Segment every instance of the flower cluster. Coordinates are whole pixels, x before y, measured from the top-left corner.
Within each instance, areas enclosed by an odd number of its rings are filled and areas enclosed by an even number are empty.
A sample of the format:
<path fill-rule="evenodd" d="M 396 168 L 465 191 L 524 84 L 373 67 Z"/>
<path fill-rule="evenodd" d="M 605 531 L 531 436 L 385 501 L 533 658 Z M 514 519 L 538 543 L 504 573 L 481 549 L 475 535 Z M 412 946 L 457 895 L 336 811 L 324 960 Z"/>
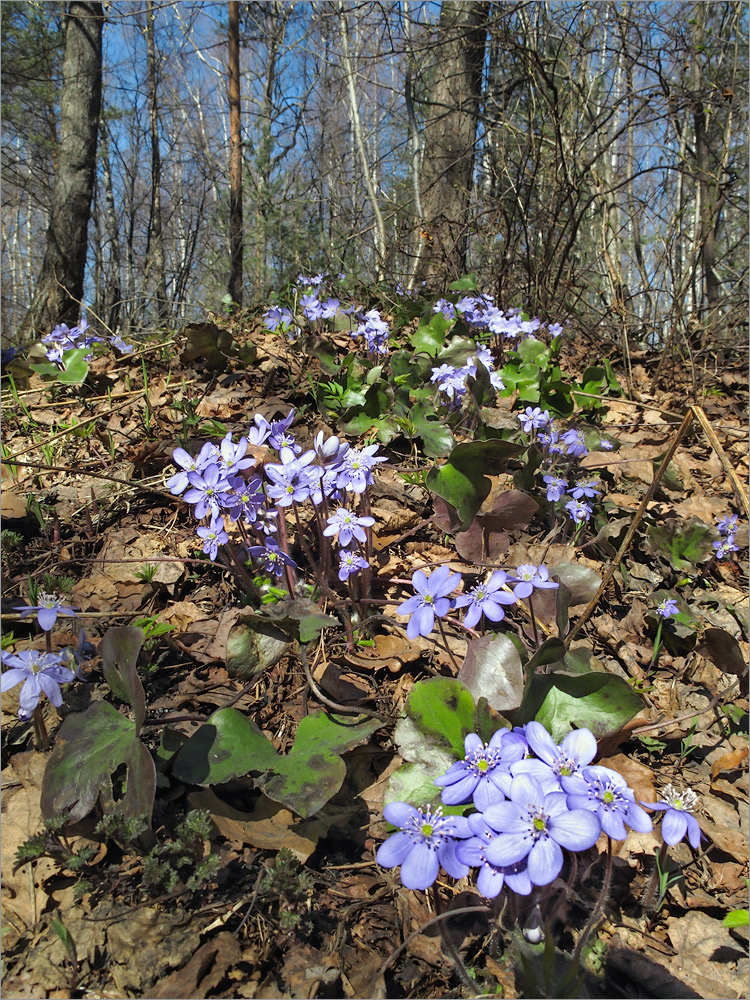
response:
<path fill-rule="evenodd" d="M 558 583 L 549 579 L 549 570 L 544 566 L 520 565 L 513 573 L 499 570 L 493 572 L 487 581 L 455 597 L 449 597 L 460 585 L 462 578 L 460 573 L 452 573 L 448 566 L 441 566 L 428 577 L 422 570 L 416 570 L 412 576 L 412 584 L 416 593 L 399 606 L 397 613 L 410 616 L 407 626 L 407 637 L 414 638 L 418 635 L 427 636 L 433 631 L 436 617 L 443 618 L 453 609 L 465 607 L 464 625 L 468 628 L 473 628 L 483 616 L 496 623 L 502 621 L 505 615 L 505 608 L 521 600 L 531 597 L 535 590 L 553 589 L 559 587 Z"/>
<path fill-rule="evenodd" d="M 81 318 L 76 326 L 70 327 L 66 324 L 58 324 L 51 332 L 42 338 L 42 343 L 49 345 L 46 352 L 46 356 L 49 361 L 64 368 L 64 354 L 68 351 L 75 349 L 92 347 L 95 343 L 104 343 L 105 339 L 91 332 L 87 319 Z M 110 338 L 110 342 L 121 354 L 131 353 L 134 349 L 133 345 L 125 344 L 120 335 L 116 334 Z M 89 360 L 93 357 L 93 353 L 86 354 L 84 359 Z"/>
<path fill-rule="evenodd" d="M 441 313 L 449 320 L 454 320 L 458 315 L 473 331 L 487 333 L 507 339 L 518 339 L 534 335 L 544 325 L 539 318 L 526 318 L 520 309 L 513 308 L 503 311 L 496 304 L 493 296 L 489 294 L 465 295 L 454 303 L 441 298 L 433 305 L 433 312 Z M 561 325 L 556 323 L 547 325 L 547 331 L 552 338 L 563 332 Z"/>
<path fill-rule="evenodd" d="M 716 525 L 720 535 L 720 539 L 712 543 L 715 553 L 716 558 L 721 560 L 729 557 L 731 553 L 739 551 L 739 547 L 735 541 L 735 536 L 738 526 L 738 515 L 727 515 L 717 520 Z"/>
<path fill-rule="evenodd" d="M 387 322 L 383 320 L 377 309 L 372 309 L 363 314 L 358 314 L 359 324 L 351 334 L 352 338 L 361 336 L 364 338 L 368 351 L 374 354 L 387 354 L 390 330 Z"/>
<path fill-rule="evenodd" d="M 443 394 L 448 405 L 458 407 L 462 398 L 467 391 L 467 378 L 477 376 L 477 362 L 481 363 L 488 372 L 490 383 L 495 390 L 502 391 L 505 387 L 499 372 L 495 371 L 493 357 L 489 349 L 485 347 L 479 347 L 473 357 L 469 357 L 464 366 L 457 368 L 452 365 L 446 364 L 432 368 L 431 382 L 437 385 L 439 392 Z"/>
<path fill-rule="evenodd" d="M 180 447 L 174 450 L 173 459 L 179 469 L 165 484 L 173 495 L 181 495 L 193 508 L 196 519 L 202 522 L 196 531 L 210 559 L 216 559 L 219 546 L 228 543 L 227 522 L 236 523 L 244 540 L 253 534 L 257 543 L 247 547 L 248 554 L 272 576 L 281 577 L 287 567 L 296 568 L 296 563 L 274 538 L 285 510 L 310 501 L 315 506 L 323 537 L 337 537 L 340 550 L 339 579 L 344 580 L 368 567 L 367 561 L 355 550 L 366 541 L 365 531 L 375 523 L 371 516 L 352 510 L 346 494 L 358 497 L 373 483 L 373 468 L 387 459 L 377 455 L 377 445 L 356 449 L 334 436 L 325 439 L 322 432 L 316 436 L 313 447 L 304 452 L 290 429 L 294 416 L 294 409 L 283 420 L 269 421 L 259 414 L 254 415 L 248 434 L 235 441 L 230 431 L 217 445 L 207 441 L 195 457 Z M 248 448 L 265 444 L 276 451 L 276 461 L 270 460 L 256 473 L 256 458 L 248 454 Z M 331 513 L 331 504 L 341 505 Z"/>
<path fill-rule="evenodd" d="M 596 737 L 586 728 L 569 733 L 558 746 L 544 727 L 534 720 L 519 728 L 498 730 L 486 745 L 475 733 L 465 738 L 465 756 L 436 780 L 444 806 L 473 806 L 476 811 L 468 816 L 443 816 L 441 810 L 417 809 L 404 803 L 390 803 L 385 810 L 386 819 L 401 829 L 379 847 L 375 860 L 384 867 L 401 866 L 402 881 L 407 888 L 425 889 L 434 883 L 441 865 L 450 876 L 461 877 L 477 867 L 477 887 L 486 898 L 495 898 L 505 885 L 520 895 L 529 895 L 533 887 L 549 885 L 559 874 L 564 862 L 563 850 L 581 852 L 593 846 L 602 832 L 614 839 L 625 839 L 627 826 L 641 833 L 652 830 L 652 822 L 619 772 L 592 763 L 597 751 Z"/>

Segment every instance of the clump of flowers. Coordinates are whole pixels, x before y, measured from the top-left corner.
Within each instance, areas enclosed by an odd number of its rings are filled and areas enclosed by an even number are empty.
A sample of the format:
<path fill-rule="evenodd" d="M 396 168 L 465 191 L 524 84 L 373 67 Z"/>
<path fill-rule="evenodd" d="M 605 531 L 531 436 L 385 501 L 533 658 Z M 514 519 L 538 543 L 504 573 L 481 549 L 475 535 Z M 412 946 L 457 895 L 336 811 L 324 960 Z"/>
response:
<path fill-rule="evenodd" d="M 374 482 L 373 471 L 386 457 L 377 454 L 377 444 L 355 449 L 335 436 L 316 435 L 313 447 L 303 451 L 291 429 L 295 413 L 292 409 L 284 419 L 269 421 L 258 413 L 253 416 L 248 433 L 235 440 L 230 432 L 218 443 L 206 442 L 195 456 L 178 447 L 172 457 L 179 470 L 167 479 L 166 486 L 174 496 L 181 495 L 200 523 L 196 531 L 206 555 L 215 560 L 223 546 L 233 545 L 232 535 L 253 563 L 277 582 L 284 575 L 290 588 L 293 584 L 292 571 L 299 569 L 297 561 L 290 554 L 286 519 L 289 515 L 297 529 L 297 541 L 306 554 L 321 587 L 329 587 L 331 578 L 331 545 L 335 538 L 338 549 L 338 580 L 345 582 L 369 569 L 370 533 L 375 520 L 369 513 L 368 489 Z M 311 507 L 311 522 L 318 534 L 321 558 L 312 558 L 300 520 L 303 504 Z M 268 445 L 269 457 L 260 468 L 248 450 L 249 446 Z"/>
<path fill-rule="evenodd" d="M 106 343 L 105 339 L 92 331 L 87 320 L 83 317 L 77 324 L 71 327 L 63 323 L 58 325 L 48 334 L 42 337 L 42 343 L 48 345 L 46 352 L 47 360 L 64 368 L 64 355 L 71 350 L 91 347 L 97 343 Z M 110 337 L 110 344 L 123 354 L 131 353 L 134 349 L 133 345 L 126 344 L 118 333 Z M 87 361 L 93 357 L 93 351 L 84 356 Z"/>
<path fill-rule="evenodd" d="M 558 747 L 542 724 L 533 721 L 522 727 L 498 730 L 487 745 L 474 733 L 465 738 L 466 757 L 452 765 L 445 774 L 435 779 L 445 806 L 465 806 L 475 809 L 468 817 L 456 816 L 444 817 L 424 806 L 419 810 L 405 803 L 390 803 L 385 809 L 386 819 L 402 829 L 379 848 L 375 859 L 384 867 L 402 866 L 402 880 L 407 887 L 425 889 L 434 883 L 440 866 L 456 879 L 467 872 L 457 872 L 455 864 L 478 869 L 477 887 L 488 899 L 497 896 L 506 884 L 509 890 L 527 896 L 533 887 L 551 884 L 562 870 L 565 852 L 581 852 L 593 847 L 602 832 L 612 839 L 625 839 L 626 825 L 642 833 L 652 829 L 652 822 L 618 771 L 590 764 L 596 753 L 596 740 L 589 730 L 581 729 L 569 734 Z"/>
<path fill-rule="evenodd" d="M 712 543 L 715 553 L 716 558 L 720 560 L 726 559 L 733 553 L 739 551 L 739 547 L 736 543 L 735 538 L 739 520 L 737 515 L 725 515 L 724 517 L 717 519 L 716 526 L 719 532 L 720 539 Z"/>

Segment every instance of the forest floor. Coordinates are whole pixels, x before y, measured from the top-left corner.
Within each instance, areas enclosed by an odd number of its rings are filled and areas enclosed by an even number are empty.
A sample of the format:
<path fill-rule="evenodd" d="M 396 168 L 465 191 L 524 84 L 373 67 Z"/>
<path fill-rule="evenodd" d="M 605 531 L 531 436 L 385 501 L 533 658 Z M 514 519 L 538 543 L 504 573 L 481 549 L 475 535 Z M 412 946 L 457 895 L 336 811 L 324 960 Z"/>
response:
<path fill-rule="evenodd" d="M 207 810 L 213 824 L 200 849 L 219 858 L 213 873 L 190 891 L 183 872 L 170 892 L 144 878 L 144 849 L 94 833 L 97 811 L 64 832 L 69 845 L 93 848 L 82 872 L 49 855 L 17 867 L 16 850 L 42 829 L 41 785 L 49 753 L 35 750 L 31 725 L 18 720 L 18 687 L 2 695 L 2 851 L 3 996 L 10 998 L 274 998 L 530 996 L 513 962 L 512 935 L 506 925 L 490 949 L 491 912 L 463 915 L 446 922 L 446 935 L 475 979 L 476 992 L 462 985 L 436 923 L 414 934 L 435 915 L 433 896 L 403 888 L 396 869 L 381 869 L 373 856 L 387 833 L 382 811 L 386 782 L 400 762 L 393 739 L 394 725 L 416 680 L 457 673 L 434 637 L 409 640 L 395 608 L 410 592 L 398 582 L 427 562 L 464 566 L 446 533 L 433 521 L 433 498 L 420 484 L 406 481 L 414 453 L 402 439 L 383 449 L 390 463 L 378 466 L 372 500 L 377 560 L 373 586 L 385 602 L 374 644 L 349 651 L 343 630 L 325 630 L 311 646 L 311 671 L 327 697 L 380 715 L 383 725 L 346 756 L 346 780 L 333 800 L 305 820 L 262 794 L 251 776 L 205 787 L 179 782 L 165 767 L 159 774 L 153 818 L 155 842 L 166 845 L 189 809 Z M 214 711 L 230 704 L 253 719 L 279 752 L 287 752 L 302 717 L 320 706 L 294 649 L 250 683 L 228 674 L 224 644 L 241 605 L 237 582 L 225 567 L 200 555 L 188 506 L 164 487 L 178 443 L 192 452 L 231 429 L 240 438 L 256 411 L 272 420 L 297 409 L 293 431 L 305 448 L 325 424 L 304 386 L 309 360 L 248 322 L 233 331 L 259 352 L 250 366 L 232 359 L 221 374 L 207 371 L 201 359 L 185 360 L 183 340 L 152 342 L 125 359 L 97 358 L 83 387 L 49 387 L 36 378 L 3 396 L 3 649 L 43 648 L 35 617 L 20 621 L 12 608 L 27 601 L 29 579 L 69 597 L 81 620 L 58 617 L 51 639 L 54 650 L 76 643 L 80 624 L 95 644 L 110 626 L 146 621 L 146 647 L 138 668 L 147 699 L 143 741 L 159 758 L 161 727 L 189 736 Z M 612 889 L 601 916 L 583 993 L 594 997 L 747 997 L 747 927 L 726 928 L 726 914 L 747 906 L 748 843 L 747 630 L 748 620 L 747 513 L 719 453 L 695 417 L 644 513 L 633 541 L 580 635 L 594 651 L 596 669 L 622 676 L 642 696 L 644 708 L 601 753 L 602 760 L 621 771 L 642 801 L 653 802 L 670 781 L 696 791 L 703 839 L 699 851 L 682 842 L 669 851 L 671 883 L 657 911 L 640 907 L 660 841 L 656 831 L 617 842 Z M 632 358 L 632 399 L 612 398 L 599 413 L 600 428 L 620 444 L 614 454 L 594 453 L 583 463 L 609 471 L 609 522 L 631 523 L 692 397 L 692 382 L 679 365 L 665 369 L 658 391 L 650 387 L 659 354 L 644 351 Z M 701 372 L 701 408 L 741 484 L 748 479 L 747 372 L 725 365 L 714 375 Z M 616 549 L 605 539 L 541 544 L 547 529 L 543 522 L 509 534 L 504 564 L 576 562 L 603 574 Z M 560 947 L 569 950 L 594 907 L 602 880 L 601 841 L 554 925 Z M 82 668 L 83 681 L 68 686 L 61 710 L 42 702 L 51 738 L 63 719 L 103 698 L 127 715 L 127 706 L 113 697 L 95 655 Z M 695 619 L 653 663 L 655 592 L 678 593 Z M 739 558 L 717 561 L 709 549 L 673 541 L 704 536 L 719 515 L 739 513 Z M 438 880 L 444 908 L 483 904 L 470 882 Z M 592 348 L 582 343 L 564 347 L 565 371 L 585 369 Z M 511 472 L 492 478 L 495 491 L 511 487 Z M 458 656 L 463 641 L 457 633 L 449 641 Z M 512 609 L 505 624 L 524 626 Z M 510 415 L 512 398 L 496 403 Z"/>

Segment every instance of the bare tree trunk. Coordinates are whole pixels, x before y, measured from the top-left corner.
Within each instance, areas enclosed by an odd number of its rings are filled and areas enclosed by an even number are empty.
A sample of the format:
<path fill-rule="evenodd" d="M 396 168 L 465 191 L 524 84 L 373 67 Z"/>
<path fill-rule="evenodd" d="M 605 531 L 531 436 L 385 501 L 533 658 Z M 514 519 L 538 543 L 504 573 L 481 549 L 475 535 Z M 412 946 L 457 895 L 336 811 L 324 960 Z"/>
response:
<path fill-rule="evenodd" d="M 435 77 L 432 90 L 430 119 L 425 127 L 424 158 L 422 169 L 422 200 L 429 245 L 425 248 L 418 275 L 437 287 L 459 277 L 465 272 L 469 226 L 468 212 L 470 204 L 482 75 L 490 4 L 484 0 L 442 0 L 434 67 Z"/>
<path fill-rule="evenodd" d="M 67 15 L 61 103 L 60 141 L 43 262 L 32 302 L 21 326 L 21 336 L 28 336 L 33 331 L 47 332 L 59 322 L 76 320 L 80 314 L 87 250 L 87 232 L 94 186 L 102 81 L 102 31 L 104 16 L 101 2 L 79 2 L 73 1 Z"/>
<path fill-rule="evenodd" d="M 343 1 L 339 0 L 338 9 L 340 23 L 344 65 L 350 105 L 350 111 L 353 133 L 359 155 L 364 180 L 375 219 L 375 243 L 377 258 L 377 267 L 378 281 L 382 280 L 386 249 L 386 238 L 384 221 L 380 210 L 376 187 L 365 147 L 358 107 L 353 67 L 350 55 L 348 26 Z"/>
<path fill-rule="evenodd" d="M 231 260 L 228 292 L 234 304 L 241 307 L 243 294 L 243 211 L 242 188 L 242 148 L 239 41 L 239 0 L 229 0 L 229 99 L 230 121 L 230 256 Z"/>
<path fill-rule="evenodd" d="M 157 308 L 157 318 L 159 322 L 165 321 L 170 313 L 167 297 L 165 260 L 162 223 L 161 200 L 161 161 L 160 157 L 156 62 L 154 31 L 155 9 L 152 0 L 148 0 L 146 14 L 147 67 L 149 95 L 149 110 L 151 153 L 151 203 L 147 245 L 147 269 L 152 271 L 155 277 Z"/>
<path fill-rule="evenodd" d="M 709 314 L 719 304 L 719 284 L 715 269 L 716 261 L 714 221 L 714 206 L 710 190 L 710 169 L 705 106 L 703 101 L 700 63 L 706 13 L 696 4 L 693 25 L 693 49 L 691 55 L 691 69 L 692 107 L 695 137 L 695 160 L 700 203 L 698 219 L 701 247 L 705 300 Z"/>
<path fill-rule="evenodd" d="M 102 318 L 112 332 L 116 332 L 119 324 L 122 294 L 121 283 L 121 268 L 119 234 L 115 205 L 110 157 L 109 136 L 106 122 L 102 122 L 100 142 L 107 237 L 110 246 L 109 261 L 109 272 L 105 286 L 106 287 L 104 312 Z"/>

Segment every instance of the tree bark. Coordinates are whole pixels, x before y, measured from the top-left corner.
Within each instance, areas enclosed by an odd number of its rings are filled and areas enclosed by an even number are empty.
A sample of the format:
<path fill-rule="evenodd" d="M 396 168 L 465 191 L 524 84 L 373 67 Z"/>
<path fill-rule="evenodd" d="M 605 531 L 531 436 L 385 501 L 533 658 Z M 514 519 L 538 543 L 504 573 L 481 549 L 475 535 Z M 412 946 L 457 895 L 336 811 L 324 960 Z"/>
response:
<path fill-rule="evenodd" d="M 443 0 L 441 10 L 434 64 L 435 77 L 430 100 L 430 115 L 424 129 L 424 157 L 421 180 L 426 244 L 418 272 L 419 277 L 438 289 L 465 272 L 467 255 L 470 205 L 482 76 L 490 3 L 483 0 Z"/>
<path fill-rule="evenodd" d="M 146 269 L 154 273 L 156 289 L 157 316 L 158 322 L 164 322 L 169 314 L 169 304 L 167 298 L 166 273 L 161 204 L 161 160 L 160 155 L 156 57 L 154 32 L 155 10 L 153 0 L 148 0 L 146 15 L 147 66 L 149 97 L 149 112 L 151 155 L 151 203 L 148 233 Z"/>
<path fill-rule="evenodd" d="M 33 331 L 47 333 L 60 321 L 76 322 L 80 314 L 87 252 L 87 232 L 94 186 L 102 83 L 102 31 L 104 16 L 101 2 L 77 2 L 70 2 L 67 18 L 61 101 L 60 140 L 44 256 L 33 299 L 21 326 L 21 337 L 28 337 Z"/>
<path fill-rule="evenodd" d="M 230 273 L 228 285 L 228 291 L 234 305 L 242 306 L 243 288 L 243 210 L 242 187 L 242 153 L 239 36 L 239 0 L 229 0 L 228 40 L 229 44 L 228 84 L 229 88 L 230 136 Z"/>

